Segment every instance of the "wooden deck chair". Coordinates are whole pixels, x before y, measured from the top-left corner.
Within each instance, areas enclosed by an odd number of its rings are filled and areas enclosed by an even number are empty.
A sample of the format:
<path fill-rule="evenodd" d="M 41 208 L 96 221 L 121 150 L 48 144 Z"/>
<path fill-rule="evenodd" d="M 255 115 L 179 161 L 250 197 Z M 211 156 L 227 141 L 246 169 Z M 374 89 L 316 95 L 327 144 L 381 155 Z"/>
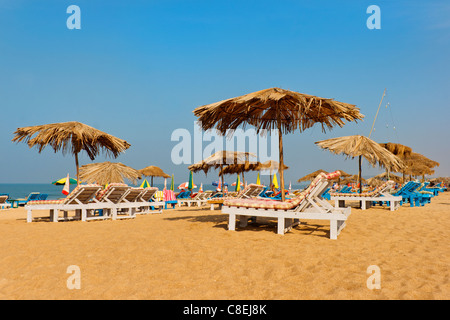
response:
<path fill-rule="evenodd" d="M 295 197 L 284 202 L 274 200 L 252 199 L 240 199 L 226 200 L 221 211 L 229 215 L 229 230 L 235 230 L 236 218 L 239 218 L 241 227 L 246 227 L 249 217 L 264 217 L 277 219 L 277 234 L 283 234 L 288 231 L 302 220 L 310 219 L 317 220 L 328 220 L 330 223 L 330 239 L 336 239 L 343 228 L 348 217 L 351 213 L 351 208 L 335 208 L 328 204 L 325 205 L 320 197 L 329 186 L 329 181 L 339 176 L 341 172 L 337 171 L 330 174 L 320 173 L 305 190 Z"/>
<path fill-rule="evenodd" d="M 140 214 L 145 214 L 152 213 L 155 208 L 157 213 L 162 213 L 165 202 L 163 201 L 158 201 L 155 197 L 156 193 L 158 192 L 158 188 L 154 187 L 149 187 L 151 188 L 145 188 L 144 192 L 141 194 L 139 204 L 140 202 L 140 205 L 139 210 L 135 213 Z"/>
<path fill-rule="evenodd" d="M 373 202 L 389 202 L 389 206 L 391 211 L 395 211 L 401 206 L 402 202 L 402 196 L 395 196 L 389 193 L 389 190 L 395 185 L 394 181 L 389 180 L 383 184 L 373 190 L 369 192 L 363 193 L 330 193 L 330 200 L 335 200 L 335 207 L 345 207 L 345 201 L 361 201 L 361 209 L 365 210 L 371 206 Z"/>
<path fill-rule="evenodd" d="M 125 198 L 130 191 L 130 186 L 122 183 L 110 183 L 104 190 L 100 191 L 96 197 L 96 202 L 98 203 L 97 208 L 101 208 L 103 211 L 103 216 L 100 217 L 90 216 L 86 220 L 97 219 L 103 219 L 110 218 L 113 220 L 124 218 L 135 218 L 134 214 L 122 215 L 118 215 L 118 212 L 122 205 Z M 134 210 L 129 210 L 130 213 Z"/>
<path fill-rule="evenodd" d="M 254 184 L 250 184 L 234 197 L 222 197 L 212 198 L 207 201 L 207 203 L 211 205 L 210 207 L 212 211 L 217 203 L 219 210 L 221 209 L 224 202 L 224 201 L 228 200 L 237 199 L 247 199 L 259 197 L 260 193 L 266 188 L 262 185 Z"/>
<path fill-rule="evenodd" d="M 116 217 L 122 217 L 119 215 L 124 214 L 129 216 L 127 217 L 134 217 L 137 212 L 137 211 L 141 206 L 141 196 L 145 192 L 144 188 L 131 187 L 119 203 L 118 206 L 118 213 L 117 211 L 118 216 Z"/>
<path fill-rule="evenodd" d="M 184 204 L 185 204 L 189 207 L 192 205 L 190 204 L 195 204 L 199 207 L 207 202 L 212 193 L 212 191 L 207 191 L 203 192 L 200 192 L 196 194 L 193 198 L 187 199 L 178 199 L 178 205 L 181 206 Z"/>
<path fill-rule="evenodd" d="M 67 220 L 79 219 L 81 217 L 86 217 L 87 211 L 91 209 L 91 205 L 95 203 L 94 198 L 101 189 L 101 186 L 94 184 L 88 184 L 86 185 L 80 185 L 73 189 L 71 193 L 66 198 L 57 200 L 38 200 L 30 201 L 24 206 L 27 211 L 27 222 L 32 222 L 33 218 L 32 214 L 34 210 L 49 210 L 50 214 L 50 221 L 57 222 L 60 220 L 68 221 Z M 69 218 L 67 214 L 71 210 L 75 210 L 75 218 Z M 59 218 L 59 211 L 64 211 L 64 218 Z"/>

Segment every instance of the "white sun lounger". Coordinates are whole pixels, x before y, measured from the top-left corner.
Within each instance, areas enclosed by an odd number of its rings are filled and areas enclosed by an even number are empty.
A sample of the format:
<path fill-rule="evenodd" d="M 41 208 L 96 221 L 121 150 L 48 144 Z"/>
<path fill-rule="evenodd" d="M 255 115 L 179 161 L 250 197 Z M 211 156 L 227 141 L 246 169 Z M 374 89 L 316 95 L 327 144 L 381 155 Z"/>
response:
<path fill-rule="evenodd" d="M 131 187 L 125 184 L 121 183 L 110 183 L 105 189 L 98 193 L 97 197 L 94 200 L 95 204 L 92 204 L 92 208 L 99 209 L 103 210 L 103 216 L 96 216 L 90 215 L 86 217 L 82 217 L 82 220 L 106 219 L 110 218 L 113 220 L 125 218 L 133 218 L 135 217 L 134 213 L 137 206 L 133 204 L 128 202 L 124 202 L 125 197 L 127 196 L 130 191 Z M 130 210 L 126 210 L 127 214 L 119 214 L 119 210 L 124 208 Z M 92 212 L 93 211 L 89 211 L 88 214 Z"/>
<path fill-rule="evenodd" d="M 140 214 L 146 214 L 155 212 L 162 213 L 165 205 L 165 201 L 156 201 L 155 196 L 155 195 L 158 190 L 159 189 L 155 187 L 151 187 L 149 188 L 145 188 L 143 193 L 139 196 L 139 210 L 135 213 Z M 153 207 L 156 211 L 152 210 Z"/>
<path fill-rule="evenodd" d="M 283 234 L 288 231 L 302 220 L 310 219 L 317 220 L 326 220 L 330 222 L 330 239 L 337 239 L 337 237 L 345 226 L 346 221 L 351 213 L 351 208 L 335 208 L 321 197 L 324 192 L 330 185 L 330 180 L 340 175 L 339 171 L 328 174 L 323 173 L 319 174 L 307 188 L 296 197 L 284 202 L 273 200 L 249 199 L 244 199 L 226 200 L 221 212 L 229 214 L 229 230 L 235 230 L 236 218 L 240 219 L 240 227 L 246 227 L 249 217 L 265 217 L 277 219 L 277 234 Z"/>
<path fill-rule="evenodd" d="M 222 197 L 212 198 L 206 201 L 211 205 L 211 211 L 212 209 L 213 211 L 216 204 L 220 207 L 218 208 L 221 209 L 223 205 L 224 201 L 234 199 L 249 199 L 258 197 L 259 194 L 263 191 L 265 187 L 262 185 L 252 184 L 250 184 L 235 197 Z"/>
<path fill-rule="evenodd" d="M 330 199 L 335 201 L 335 207 L 345 207 L 345 201 L 361 201 L 361 209 L 364 210 L 370 208 L 373 201 L 379 202 L 381 201 L 385 201 L 390 203 L 389 207 L 391 211 L 395 211 L 399 208 L 402 201 L 402 196 L 394 196 L 388 192 L 396 182 L 390 180 L 386 182 L 382 185 L 370 192 L 364 193 L 330 193 Z"/>
<path fill-rule="evenodd" d="M 199 207 L 204 204 L 206 204 L 207 201 L 210 197 L 212 193 L 211 191 L 204 191 L 206 192 L 201 192 L 197 193 L 195 197 L 188 199 L 178 199 L 178 205 L 181 206 L 184 204 L 185 204 L 189 207 L 192 205 L 190 204 L 195 204 Z"/>
<path fill-rule="evenodd" d="M 101 190 L 101 186 L 93 184 L 89 185 L 78 185 L 65 199 L 55 200 L 40 200 L 30 201 L 24 206 L 27 211 L 27 222 L 33 222 L 33 210 L 49 210 L 50 214 L 50 221 L 57 222 L 60 220 L 70 220 L 75 219 L 67 217 L 67 212 L 72 210 L 76 211 L 75 220 L 82 216 L 86 216 L 89 209 L 95 209 L 91 206 L 96 204 L 92 201 L 97 193 Z M 64 218 L 59 218 L 59 211 L 64 211 Z"/>

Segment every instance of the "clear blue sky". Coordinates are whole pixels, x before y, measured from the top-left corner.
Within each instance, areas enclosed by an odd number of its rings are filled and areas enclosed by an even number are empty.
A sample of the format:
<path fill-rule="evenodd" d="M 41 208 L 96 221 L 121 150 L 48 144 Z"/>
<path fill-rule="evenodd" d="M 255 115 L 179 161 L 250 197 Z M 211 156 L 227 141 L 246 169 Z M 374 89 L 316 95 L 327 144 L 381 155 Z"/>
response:
<path fill-rule="evenodd" d="M 177 183 L 188 179 L 187 165 L 174 165 L 170 157 L 172 148 L 177 144 L 169 139 L 174 129 L 183 128 L 193 132 L 195 118 L 191 110 L 201 105 L 275 86 L 355 104 L 366 117 L 362 123 L 346 125 L 323 134 L 318 126 L 301 133 L 297 132 L 285 137 L 285 162 L 290 168 L 286 173 L 287 183 L 318 169 L 332 170 L 341 169 L 351 173 L 357 173 L 357 162 L 319 149 L 313 142 L 324 139 L 353 134 L 368 135 L 383 91 L 388 89 L 371 138 L 378 142 L 396 142 L 404 144 L 440 163 L 435 175 L 449 176 L 450 62 L 450 3 L 445 1 L 242 1 L 126 1 L 0 0 L 0 183 L 27 182 L 50 182 L 67 174 L 76 175 L 73 156 L 54 152 L 49 148 L 40 154 L 23 143 L 12 144 L 13 133 L 18 127 L 68 121 L 80 121 L 128 141 L 133 146 L 115 160 L 99 156 L 94 162 L 117 161 L 138 169 L 155 164 L 170 174 L 174 173 Z M 381 30 L 368 30 L 366 8 L 373 3 L 381 7 Z M 81 8 L 81 30 L 68 30 L 66 8 L 73 3 Z M 217 177 L 214 172 L 210 176 L 196 175 L 195 182 L 209 182 Z M 363 166 L 363 176 L 380 173 L 380 169 Z M 80 159 L 81 164 L 90 163 L 89 159 L 83 155 Z"/>

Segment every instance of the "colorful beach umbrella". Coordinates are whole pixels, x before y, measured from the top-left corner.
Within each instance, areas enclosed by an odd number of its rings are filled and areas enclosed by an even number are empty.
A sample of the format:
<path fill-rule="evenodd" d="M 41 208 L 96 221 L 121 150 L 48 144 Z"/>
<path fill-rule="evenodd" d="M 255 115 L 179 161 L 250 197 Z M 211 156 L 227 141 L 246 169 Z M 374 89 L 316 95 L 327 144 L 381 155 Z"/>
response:
<path fill-rule="evenodd" d="M 188 189 L 191 190 L 192 190 L 194 185 L 193 180 L 193 174 L 191 170 L 189 176 L 189 180 Z"/>
<path fill-rule="evenodd" d="M 66 179 L 67 181 L 68 176 L 64 178 L 62 178 L 60 179 L 52 182 L 53 185 L 65 185 L 66 183 Z M 69 178 L 69 183 L 72 184 L 77 184 L 77 180 L 73 178 Z"/>
<path fill-rule="evenodd" d="M 200 193 L 203 192 L 203 186 L 201 182 L 201 184 L 198 192 Z"/>
<path fill-rule="evenodd" d="M 273 177 L 273 179 L 272 183 L 277 190 L 279 188 L 277 180 L 277 178 L 276 173 Z"/>
<path fill-rule="evenodd" d="M 172 173 L 172 176 L 170 190 L 174 191 L 175 190 L 174 183 L 174 176 Z"/>
<path fill-rule="evenodd" d="M 178 189 L 188 189 L 189 187 L 189 182 L 185 182 L 181 184 L 178 187 Z M 192 188 L 190 189 L 196 188 L 198 187 L 194 184 Z"/>
<path fill-rule="evenodd" d="M 237 179 L 235 185 L 236 186 L 235 191 L 238 192 L 240 191 L 240 187 L 241 185 L 240 181 L 240 177 L 241 176 L 237 175 Z"/>
<path fill-rule="evenodd" d="M 67 196 L 70 192 L 70 181 L 69 174 L 67 174 L 66 180 L 64 186 L 64 187 L 62 191 L 63 194 Z"/>
<path fill-rule="evenodd" d="M 258 172 L 256 183 L 257 185 L 261 185 L 260 177 L 260 173 Z"/>
<path fill-rule="evenodd" d="M 150 186 L 149 182 L 145 179 L 141 185 L 140 184 L 140 188 L 149 188 Z"/>

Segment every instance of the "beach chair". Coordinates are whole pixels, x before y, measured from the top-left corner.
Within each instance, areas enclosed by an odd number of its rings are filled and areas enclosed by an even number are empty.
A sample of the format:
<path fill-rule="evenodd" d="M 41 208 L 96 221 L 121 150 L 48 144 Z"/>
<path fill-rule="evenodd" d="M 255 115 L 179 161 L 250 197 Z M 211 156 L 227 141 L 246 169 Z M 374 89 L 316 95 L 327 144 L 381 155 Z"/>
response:
<path fill-rule="evenodd" d="M 139 214 L 144 214 L 153 213 L 153 210 L 157 210 L 157 212 L 162 213 L 165 202 L 163 201 L 158 201 L 155 197 L 156 192 L 158 192 L 158 188 L 154 187 L 149 187 L 151 188 L 145 188 L 144 192 L 141 194 L 139 203 L 140 203 L 139 211 L 135 212 Z"/>
<path fill-rule="evenodd" d="M 203 192 L 200 192 L 196 194 L 193 198 L 185 199 L 178 199 L 178 203 L 180 207 L 181 206 L 184 204 L 185 204 L 189 207 L 192 205 L 190 204 L 195 204 L 199 207 L 204 204 L 206 204 L 207 201 L 210 197 L 212 193 L 211 191 L 207 191 Z"/>
<path fill-rule="evenodd" d="M 27 204 L 30 201 L 39 200 L 40 193 L 38 192 L 32 192 L 26 197 L 28 198 L 23 198 L 17 199 L 17 202 L 19 206 L 23 206 Z"/>
<path fill-rule="evenodd" d="M 6 209 L 11 208 L 11 203 L 10 203 L 6 200 L 8 200 L 8 195 L 1 195 L 0 198 L 0 209 Z"/>
<path fill-rule="evenodd" d="M 402 202 L 406 203 L 410 203 L 411 208 L 412 207 L 417 206 L 424 206 L 425 204 L 430 202 L 431 195 L 423 194 L 422 194 L 416 191 L 420 187 L 420 183 L 415 181 L 410 181 L 405 184 L 397 191 L 392 195 L 397 196 L 401 196 L 402 198 Z"/>
<path fill-rule="evenodd" d="M 227 196 L 229 197 L 224 197 L 222 194 L 222 197 L 212 197 L 206 201 L 208 202 L 206 203 L 210 204 L 211 211 L 215 209 L 215 205 L 218 205 L 219 210 L 221 209 L 224 202 L 224 201 L 234 199 L 246 199 L 255 198 L 259 196 L 263 191 L 266 188 L 262 185 L 252 184 L 250 184 L 240 192 L 237 196 L 233 197 Z"/>
<path fill-rule="evenodd" d="M 124 213 L 126 216 L 124 217 L 130 217 L 130 218 L 134 217 L 138 210 L 141 206 L 141 196 L 145 192 L 144 188 L 131 187 L 125 194 L 118 204 L 117 209 L 118 207 L 117 216 L 118 218 L 122 218 Z"/>
<path fill-rule="evenodd" d="M 135 218 L 134 210 L 130 209 L 138 206 L 123 201 L 130 191 L 131 187 L 125 184 L 121 183 L 110 183 L 107 187 L 99 192 L 94 200 L 96 209 L 104 211 L 102 212 L 104 213 L 100 216 L 89 214 L 93 211 L 88 211 L 88 216 L 81 220 L 85 220 L 104 219 L 110 218 L 113 220 L 125 218 Z M 128 214 L 123 215 L 119 214 L 119 210 L 125 208 L 130 210 L 126 210 Z"/>
<path fill-rule="evenodd" d="M 66 198 L 57 200 L 34 200 L 30 201 L 24 206 L 27 211 L 27 222 L 33 222 L 33 210 L 49 210 L 50 214 L 50 221 L 57 222 L 60 220 L 64 220 L 64 221 L 76 219 L 87 216 L 87 210 L 94 209 L 92 205 L 96 195 L 101 190 L 101 186 L 94 184 L 89 184 L 85 185 L 79 185 L 75 188 L 72 191 Z M 75 218 L 69 218 L 67 215 L 67 211 L 75 210 Z M 64 218 L 59 218 L 59 211 L 64 211 Z"/>
<path fill-rule="evenodd" d="M 191 194 L 191 191 L 183 191 L 179 193 L 176 197 L 178 199 L 189 199 Z"/>
<path fill-rule="evenodd" d="M 242 199 L 226 200 L 223 205 L 222 212 L 229 215 L 229 230 L 235 230 L 237 217 L 240 222 L 240 227 L 246 227 L 249 217 L 258 217 L 273 218 L 277 219 L 277 234 L 283 234 L 288 231 L 302 220 L 312 219 L 315 220 L 328 220 L 330 223 L 330 239 L 336 239 L 340 232 L 345 227 L 345 223 L 351 213 L 351 208 L 335 208 L 322 198 L 323 192 L 333 184 L 331 180 L 339 176 L 341 172 L 337 171 L 329 174 L 321 173 L 311 182 L 309 186 L 295 197 L 284 202 L 274 200 L 254 199 Z"/>
<path fill-rule="evenodd" d="M 369 192 L 364 193 L 343 193 L 339 192 L 335 193 L 330 193 L 330 200 L 335 201 L 335 207 L 345 207 L 345 201 L 361 201 L 361 209 L 364 210 L 371 207 L 373 202 L 388 202 L 391 211 L 397 210 L 401 205 L 403 200 L 401 196 L 395 196 L 390 194 L 389 191 L 396 182 L 389 180 L 380 186 Z"/>

